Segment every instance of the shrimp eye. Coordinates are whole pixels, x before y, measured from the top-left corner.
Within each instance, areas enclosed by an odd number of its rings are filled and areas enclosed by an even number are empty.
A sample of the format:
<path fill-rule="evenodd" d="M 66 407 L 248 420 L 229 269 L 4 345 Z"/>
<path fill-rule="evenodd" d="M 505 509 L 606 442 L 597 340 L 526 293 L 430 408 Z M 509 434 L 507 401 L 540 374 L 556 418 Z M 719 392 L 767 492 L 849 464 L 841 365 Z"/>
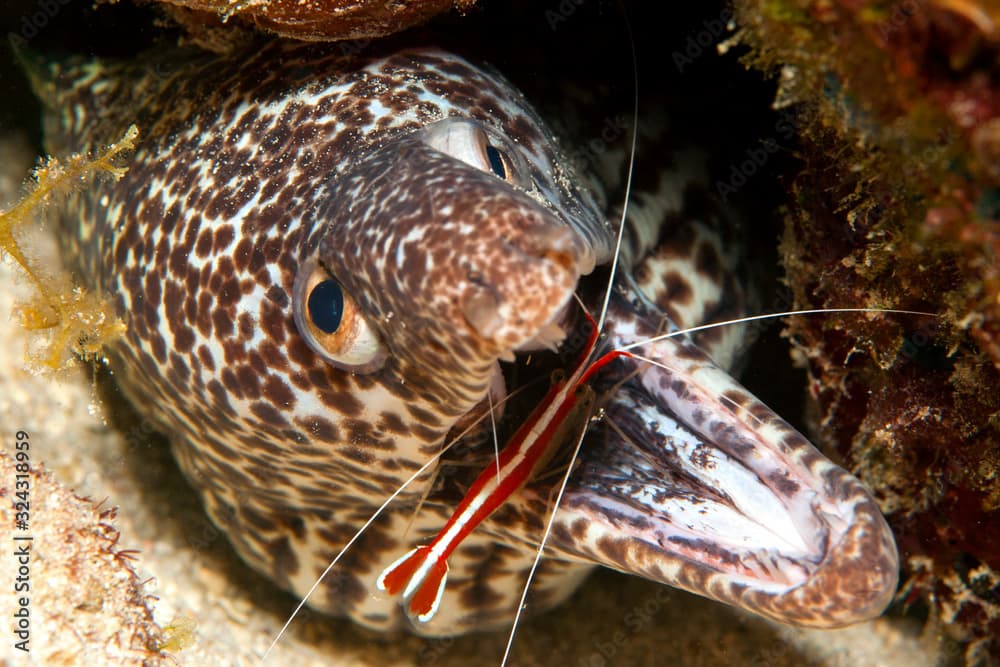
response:
<path fill-rule="evenodd" d="M 509 171 L 508 166 L 508 159 L 504 153 L 492 145 L 487 145 L 485 150 L 489 165 L 494 174 L 503 180 L 507 180 Z"/>
<path fill-rule="evenodd" d="M 303 338 L 311 348 L 328 362 L 337 367 L 359 373 L 368 373 L 380 368 L 386 357 L 385 350 L 374 330 L 370 327 L 356 303 L 345 291 L 342 284 L 323 267 L 317 263 L 305 267 L 296 278 L 293 290 L 293 312 L 296 325 Z"/>

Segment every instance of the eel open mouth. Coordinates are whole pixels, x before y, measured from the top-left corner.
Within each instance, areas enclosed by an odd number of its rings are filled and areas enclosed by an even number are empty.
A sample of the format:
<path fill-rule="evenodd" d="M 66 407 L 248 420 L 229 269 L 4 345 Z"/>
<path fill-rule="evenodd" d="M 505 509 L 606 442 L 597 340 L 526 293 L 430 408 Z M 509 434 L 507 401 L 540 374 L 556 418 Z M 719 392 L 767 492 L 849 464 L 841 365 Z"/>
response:
<path fill-rule="evenodd" d="M 682 588 L 789 623 L 825 627 L 843 626 L 879 615 L 892 598 L 898 579 L 898 556 L 890 530 L 872 498 L 857 479 L 825 458 L 803 437 L 737 383 L 694 344 L 682 337 L 642 344 L 634 351 L 658 363 L 623 358 L 614 367 L 632 374 L 625 378 L 603 372 L 594 383 L 607 418 L 589 433 L 555 518 L 549 546 L 556 557 L 599 564 Z M 596 215 L 571 228 L 525 193 L 497 191 L 496 177 L 445 156 L 414 140 L 400 145 L 387 163 L 394 179 L 434 172 L 454 186 L 435 198 L 435 214 L 419 214 L 413 228 L 449 229 L 448 244 L 458 258 L 480 258 L 474 268 L 440 284 L 434 294 L 443 304 L 459 303 L 455 312 L 443 309 L 434 321 L 464 322 L 481 348 L 490 395 L 453 427 L 458 430 L 502 401 L 503 388 L 525 384 L 511 375 L 502 383 L 495 359 L 514 360 L 514 353 L 556 347 L 555 363 L 565 370 L 579 354 L 573 348 L 588 335 L 571 326 L 572 296 L 584 276 L 609 259 L 607 227 Z M 505 481 L 490 487 L 489 469 L 469 485 L 461 503 L 432 546 L 390 566 L 380 579 L 392 588 L 407 579 L 406 596 L 431 581 L 439 592 L 445 578 L 436 570 L 433 582 L 423 564 L 411 573 L 396 569 L 419 562 L 439 567 L 466 529 L 491 516 L 480 507 L 501 505 L 484 525 L 502 543 L 525 542 L 524 527 L 547 515 L 556 474 L 536 474 L 552 448 L 534 446 L 548 437 L 558 447 L 553 430 L 568 418 L 560 407 L 569 404 L 567 373 L 545 400 L 558 409 L 533 411 L 498 458 L 495 475 Z M 604 332 L 615 347 L 654 338 L 664 317 L 636 295 L 614 292 Z M 546 363 L 522 361 L 520 368 L 536 378 L 546 378 Z M 379 209 L 397 210 L 396 225 L 411 204 L 404 196 L 396 208 L 381 200 Z M 467 224 L 447 226 L 439 220 L 458 216 Z M 532 470 L 537 476 L 508 498 Z M 448 478 L 457 471 L 441 476 L 439 488 L 448 487 Z"/>
<path fill-rule="evenodd" d="M 867 620 L 883 612 L 896 590 L 899 560 L 891 531 L 870 495 L 856 478 L 824 457 L 800 434 L 749 393 L 689 340 L 677 337 L 643 345 L 633 351 L 668 368 L 632 358 L 618 362 L 618 377 L 602 376 L 596 389 L 603 390 L 604 420 L 587 435 L 554 522 L 546 553 L 550 556 L 597 563 L 701 594 L 789 624 L 831 628 Z M 648 316 L 620 294 L 612 300 L 607 328 L 612 345 L 620 346 L 654 337 L 659 318 Z M 551 476 L 546 482 L 533 481 L 511 499 L 506 511 L 523 516 L 551 496 Z"/>

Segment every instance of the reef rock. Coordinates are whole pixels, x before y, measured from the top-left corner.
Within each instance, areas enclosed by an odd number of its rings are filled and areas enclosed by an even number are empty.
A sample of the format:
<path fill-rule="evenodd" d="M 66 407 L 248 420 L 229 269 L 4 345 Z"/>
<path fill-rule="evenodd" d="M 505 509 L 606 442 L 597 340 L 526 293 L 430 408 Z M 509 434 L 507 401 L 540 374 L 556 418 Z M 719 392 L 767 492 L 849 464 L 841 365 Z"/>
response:
<path fill-rule="evenodd" d="M 888 5 L 872 2 L 758 2 L 743 0 L 736 3 L 737 42 L 750 47 L 746 62 L 780 78 L 775 106 L 795 115 L 803 168 L 791 180 L 782 253 L 795 308 L 895 308 L 933 312 L 936 317 L 847 315 L 821 318 L 794 318 L 786 330 L 810 376 L 815 425 L 827 452 L 836 454 L 873 489 L 896 534 L 904 561 L 902 605 L 926 604 L 951 633 L 966 643 L 966 662 L 979 665 L 1000 658 L 1000 408 L 1000 73 L 1000 9 L 993 3 L 911 0 Z"/>

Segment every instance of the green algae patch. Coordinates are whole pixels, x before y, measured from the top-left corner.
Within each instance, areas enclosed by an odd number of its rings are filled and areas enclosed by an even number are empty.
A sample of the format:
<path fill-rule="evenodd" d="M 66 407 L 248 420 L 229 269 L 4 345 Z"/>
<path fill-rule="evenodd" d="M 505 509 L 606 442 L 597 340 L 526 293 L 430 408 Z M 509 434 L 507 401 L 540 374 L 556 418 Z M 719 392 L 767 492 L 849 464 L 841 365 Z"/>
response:
<path fill-rule="evenodd" d="M 16 311 L 23 327 L 41 338 L 29 342 L 28 363 L 51 371 L 63 368 L 75 357 L 89 359 L 98 356 L 103 346 L 121 336 L 126 326 L 115 314 L 112 305 L 102 296 L 75 285 L 68 274 L 49 270 L 31 256 L 18 239 L 18 229 L 36 224 L 41 211 L 53 198 L 63 196 L 74 188 L 85 187 L 92 177 L 104 174 L 119 180 L 128 169 L 121 164 L 124 155 L 133 149 L 139 132 L 133 124 L 120 139 L 93 155 L 74 155 L 62 160 L 50 156 L 35 170 L 21 200 L 8 210 L 0 213 L 0 247 L 23 271 L 37 293 L 30 301 L 19 305 Z"/>

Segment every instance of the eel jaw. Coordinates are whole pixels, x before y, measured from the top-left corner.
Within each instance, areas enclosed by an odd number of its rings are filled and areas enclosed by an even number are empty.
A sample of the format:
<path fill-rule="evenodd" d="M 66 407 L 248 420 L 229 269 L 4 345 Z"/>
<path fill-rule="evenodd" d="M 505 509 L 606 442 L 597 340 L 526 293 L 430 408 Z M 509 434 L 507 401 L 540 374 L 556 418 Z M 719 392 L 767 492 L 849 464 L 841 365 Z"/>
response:
<path fill-rule="evenodd" d="M 848 625 L 878 616 L 891 601 L 898 581 L 898 556 L 892 533 L 871 496 L 856 478 L 821 455 L 807 440 L 742 387 L 692 343 L 674 338 L 641 347 L 636 352 L 669 366 L 670 371 L 641 361 L 630 361 L 634 376 L 606 400 L 604 424 L 588 435 L 557 514 L 548 546 L 556 557 L 596 563 L 694 592 L 789 624 L 827 628 Z M 617 345 L 650 337 L 655 331 L 619 302 L 610 318 Z M 550 489 L 534 481 L 513 502 L 515 515 L 545 501 Z"/>

